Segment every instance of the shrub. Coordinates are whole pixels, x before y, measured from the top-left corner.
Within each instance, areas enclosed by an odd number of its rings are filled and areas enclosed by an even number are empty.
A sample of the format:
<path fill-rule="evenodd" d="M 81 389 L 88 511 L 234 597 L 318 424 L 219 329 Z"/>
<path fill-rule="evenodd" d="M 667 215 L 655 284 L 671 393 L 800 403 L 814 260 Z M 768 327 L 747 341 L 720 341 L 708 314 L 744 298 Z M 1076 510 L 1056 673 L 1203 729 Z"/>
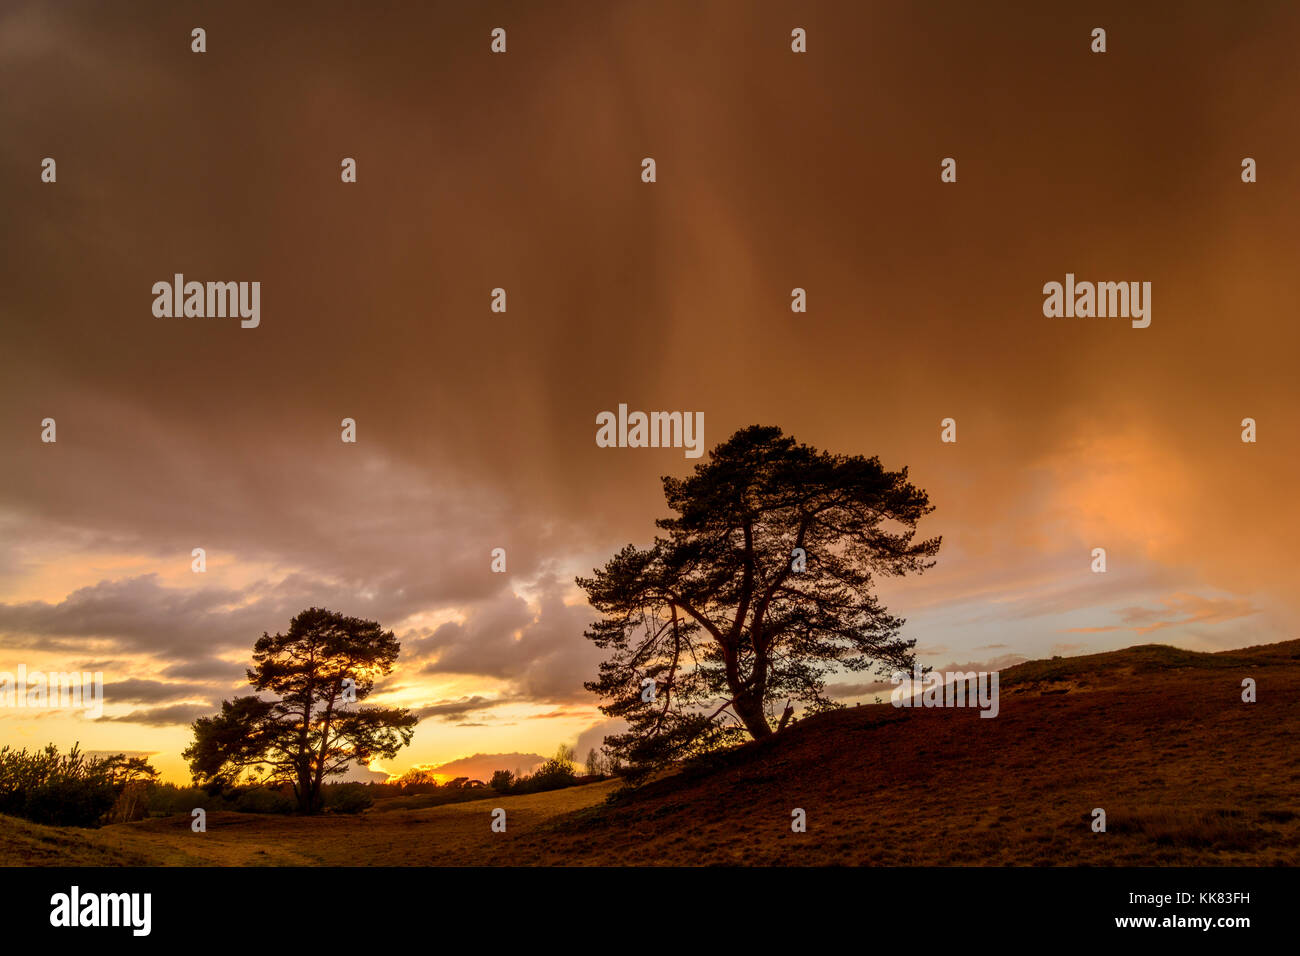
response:
<path fill-rule="evenodd" d="M 214 794 L 205 788 L 191 787 L 179 787 L 174 784 L 166 783 L 151 787 L 148 796 L 148 812 L 153 815 L 188 814 L 195 808 L 202 808 L 208 811 L 227 810 L 233 809 L 237 793 Z"/>
<path fill-rule="evenodd" d="M 142 819 L 148 814 L 150 791 L 154 788 L 152 782 L 144 780 L 132 780 L 125 785 L 108 814 L 106 822 L 111 823 L 131 822 Z"/>
<path fill-rule="evenodd" d="M 329 786 L 324 790 L 324 803 L 327 810 L 337 813 L 354 814 L 362 812 L 373 805 L 373 800 L 364 784 L 356 783 L 343 783 Z"/>
<path fill-rule="evenodd" d="M 88 757 L 74 745 L 67 754 L 60 754 L 56 746 L 50 743 L 43 751 L 14 751 L 8 746 L 0 747 L 0 812 L 50 825 L 94 827 L 105 821 L 129 786 L 139 784 L 123 813 L 136 813 L 143 804 L 143 785 L 158 775 L 142 758 L 127 758 L 123 755 Z"/>
<path fill-rule="evenodd" d="M 236 797 L 233 808 L 238 812 L 272 814 L 285 814 L 292 813 L 296 806 L 293 799 L 279 790 L 259 786 L 246 789 Z"/>
<path fill-rule="evenodd" d="M 558 749 L 556 755 L 547 760 L 530 776 L 519 779 L 511 791 L 517 793 L 531 793 L 566 788 L 577 784 L 577 775 L 573 761 L 574 753 L 571 748 L 561 745 Z"/>
<path fill-rule="evenodd" d="M 396 782 L 400 793 L 406 794 L 429 793 L 436 791 L 439 787 L 436 773 L 426 768 L 414 768 L 409 770 Z"/>

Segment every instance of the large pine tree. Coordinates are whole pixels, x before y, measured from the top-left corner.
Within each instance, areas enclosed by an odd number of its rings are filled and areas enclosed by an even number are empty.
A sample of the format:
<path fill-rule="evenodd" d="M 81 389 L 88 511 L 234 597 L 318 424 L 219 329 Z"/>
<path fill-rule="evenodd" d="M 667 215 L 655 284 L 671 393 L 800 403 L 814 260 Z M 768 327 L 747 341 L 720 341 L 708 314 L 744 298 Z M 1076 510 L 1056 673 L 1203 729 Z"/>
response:
<path fill-rule="evenodd" d="M 907 482 L 907 470 L 886 471 L 877 458 L 828 454 L 797 442 L 774 427 L 750 426 L 717 447 L 689 478 L 663 478 L 664 496 L 675 515 L 656 522 L 664 532 L 647 550 L 628 545 L 591 576 L 577 580 L 602 618 L 587 631 L 587 637 L 610 653 L 596 680 L 585 685 L 605 699 L 604 713 L 629 721 L 630 730 L 607 740 L 612 750 L 641 769 L 730 740 L 765 738 L 785 728 L 798 702 L 811 712 L 837 706 L 825 696 L 824 678 L 838 669 L 861 671 L 877 665 L 881 674 L 913 668 L 915 641 L 899 637 L 904 620 L 891 616 L 871 593 L 874 577 L 920 572 L 933 565 L 941 539 L 913 540 L 918 519 L 933 510 L 924 491 Z M 788 702 L 778 719 L 772 707 Z"/>

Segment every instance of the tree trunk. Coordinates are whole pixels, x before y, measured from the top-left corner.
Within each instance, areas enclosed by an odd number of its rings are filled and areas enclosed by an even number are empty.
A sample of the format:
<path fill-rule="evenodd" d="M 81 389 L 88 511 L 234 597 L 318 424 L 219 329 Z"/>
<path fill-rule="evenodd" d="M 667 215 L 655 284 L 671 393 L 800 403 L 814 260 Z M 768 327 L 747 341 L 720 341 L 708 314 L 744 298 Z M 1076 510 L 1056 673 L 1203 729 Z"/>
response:
<path fill-rule="evenodd" d="M 742 695 L 734 700 L 733 707 L 737 714 L 741 719 L 753 739 L 758 740 L 771 736 L 773 732 L 764 712 L 761 699 L 756 699 L 750 695 Z"/>
<path fill-rule="evenodd" d="M 300 768 L 298 775 L 298 785 L 295 789 L 298 797 L 299 805 L 299 812 L 305 814 L 309 814 L 313 812 L 311 804 L 311 783 L 310 774 L 304 771 Z"/>

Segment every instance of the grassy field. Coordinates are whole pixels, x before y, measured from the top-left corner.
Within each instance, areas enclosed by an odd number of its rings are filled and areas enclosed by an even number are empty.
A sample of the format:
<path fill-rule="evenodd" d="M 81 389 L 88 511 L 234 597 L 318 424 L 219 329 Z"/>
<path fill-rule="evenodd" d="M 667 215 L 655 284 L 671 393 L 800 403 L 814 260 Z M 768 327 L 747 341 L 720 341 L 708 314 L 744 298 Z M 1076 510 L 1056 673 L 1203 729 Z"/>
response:
<path fill-rule="evenodd" d="M 1000 716 L 982 720 L 975 709 L 897 709 L 885 703 L 808 718 L 762 745 L 750 745 L 607 802 L 620 785 L 612 781 L 558 791 L 412 810 L 307 818 L 228 813 L 209 814 L 207 833 L 194 834 L 186 815 L 85 830 L 48 828 L 0 816 L 0 863 L 7 865 L 524 865 L 547 864 L 1194 865 L 1296 865 L 1300 853 L 1300 640 L 1211 656 L 1150 645 L 1104 655 L 1033 662 L 1003 672 Z M 1243 677 L 1258 681 L 1258 703 L 1241 702 Z M 490 832 L 492 808 L 507 810 L 507 833 Z M 1107 810 L 1107 833 L 1090 831 L 1094 807 Z M 806 810 L 808 833 L 791 832 L 792 809 Z"/>

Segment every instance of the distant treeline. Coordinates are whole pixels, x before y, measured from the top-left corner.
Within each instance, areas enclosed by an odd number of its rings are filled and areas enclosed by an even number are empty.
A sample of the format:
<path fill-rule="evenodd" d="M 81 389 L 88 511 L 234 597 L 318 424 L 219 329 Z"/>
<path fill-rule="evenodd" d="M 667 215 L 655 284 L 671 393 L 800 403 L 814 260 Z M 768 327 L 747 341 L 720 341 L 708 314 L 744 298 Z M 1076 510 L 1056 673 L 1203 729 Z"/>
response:
<path fill-rule="evenodd" d="M 607 765 L 589 755 L 585 774 L 580 774 L 574 762 L 574 750 L 561 744 L 555 755 L 545 761 L 531 774 L 519 774 L 503 769 L 495 771 L 488 782 L 461 777 L 439 784 L 436 773 L 425 769 L 413 769 L 394 782 L 369 785 L 377 793 L 392 794 L 388 800 L 382 798 L 375 810 L 415 808 L 484 798 L 489 796 L 525 794 L 560 789 L 605 779 L 610 776 Z"/>
<path fill-rule="evenodd" d="M 87 757 L 74 746 L 65 756 L 52 744 L 37 752 L 0 747 L 0 812 L 48 825 L 90 827 L 177 814 L 190 815 L 194 809 L 250 813 L 291 814 L 299 809 L 290 784 L 263 783 L 198 787 L 157 782 L 157 772 L 143 759 L 122 756 Z M 321 790 L 325 812 L 340 813 L 415 809 L 509 794 L 524 794 L 559 789 L 606 778 L 603 768 L 589 757 L 587 774 L 579 776 L 571 749 L 563 746 L 531 774 L 519 775 L 506 770 L 496 771 L 488 783 L 463 777 L 440 783 L 429 770 L 412 770 L 396 781 L 381 783 L 326 783 Z"/>

